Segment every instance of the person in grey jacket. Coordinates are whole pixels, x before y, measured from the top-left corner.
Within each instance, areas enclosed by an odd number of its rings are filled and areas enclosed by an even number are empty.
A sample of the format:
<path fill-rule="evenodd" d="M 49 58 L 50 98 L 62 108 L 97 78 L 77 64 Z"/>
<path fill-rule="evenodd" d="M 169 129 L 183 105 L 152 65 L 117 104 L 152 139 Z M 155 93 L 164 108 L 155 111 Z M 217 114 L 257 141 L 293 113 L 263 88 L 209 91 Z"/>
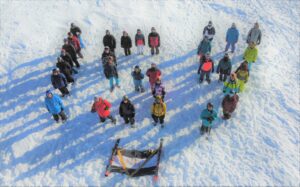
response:
<path fill-rule="evenodd" d="M 259 29 L 259 25 L 257 22 L 253 25 L 255 26 L 251 29 L 250 30 L 248 33 L 247 38 L 247 42 L 249 45 L 252 41 L 253 42 L 257 45 L 259 45 L 261 41 L 261 30 Z"/>

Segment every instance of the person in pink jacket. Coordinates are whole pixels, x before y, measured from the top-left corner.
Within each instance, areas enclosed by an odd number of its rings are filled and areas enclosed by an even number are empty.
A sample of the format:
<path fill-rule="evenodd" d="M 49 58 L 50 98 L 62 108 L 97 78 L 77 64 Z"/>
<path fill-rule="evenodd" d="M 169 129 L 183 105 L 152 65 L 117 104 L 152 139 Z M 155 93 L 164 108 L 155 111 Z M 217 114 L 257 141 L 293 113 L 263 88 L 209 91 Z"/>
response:
<path fill-rule="evenodd" d="M 158 33 L 157 33 L 155 28 L 153 26 L 151 29 L 151 32 L 148 36 L 148 44 L 151 49 L 151 54 L 154 55 L 154 50 L 155 52 L 155 54 L 158 55 L 159 53 L 160 41 L 160 37 Z"/>

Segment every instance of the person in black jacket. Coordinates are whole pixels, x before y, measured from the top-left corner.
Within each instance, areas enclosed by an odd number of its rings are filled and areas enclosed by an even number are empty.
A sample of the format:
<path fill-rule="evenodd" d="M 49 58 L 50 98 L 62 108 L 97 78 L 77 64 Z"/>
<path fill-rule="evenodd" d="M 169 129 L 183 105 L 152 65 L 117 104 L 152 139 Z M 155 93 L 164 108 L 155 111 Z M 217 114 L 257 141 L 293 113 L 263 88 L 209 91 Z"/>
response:
<path fill-rule="evenodd" d="M 64 41 L 64 45 L 62 46 L 62 50 L 63 49 L 68 53 L 69 53 L 72 58 L 73 62 L 75 63 L 77 68 L 80 68 L 80 65 L 77 59 L 77 54 L 75 48 L 69 43 L 68 39 L 65 38 Z"/>
<path fill-rule="evenodd" d="M 134 106 L 128 98 L 127 96 L 124 96 L 122 102 L 120 104 L 119 108 L 119 112 L 120 116 L 124 119 L 125 123 L 126 124 L 131 123 L 131 125 L 134 125 L 135 121 L 135 110 Z"/>
<path fill-rule="evenodd" d="M 127 35 L 129 34 L 125 31 L 123 31 L 123 36 L 121 38 L 121 47 L 124 48 L 125 55 L 127 56 L 131 54 L 130 48 L 132 47 L 132 42 L 130 36 Z"/>
<path fill-rule="evenodd" d="M 73 23 L 71 23 L 71 25 L 70 32 L 78 38 L 79 38 L 79 34 L 80 36 L 82 32 L 80 28 Z"/>
<path fill-rule="evenodd" d="M 104 46 L 108 46 L 113 53 L 116 47 L 116 41 L 113 35 L 111 35 L 109 30 L 106 30 L 106 34 L 103 38 L 103 44 Z"/>
<path fill-rule="evenodd" d="M 160 37 L 158 33 L 157 33 L 155 28 L 153 27 L 151 28 L 151 32 L 148 36 L 148 44 L 151 49 L 151 54 L 154 55 L 154 50 L 157 56 L 159 53 L 160 41 Z"/>
<path fill-rule="evenodd" d="M 113 61 L 113 57 L 110 56 L 108 59 L 108 63 L 105 65 L 104 69 L 104 73 L 106 78 L 109 79 L 110 86 L 110 90 L 111 92 L 113 91 L 115 86 L 119 88 L 120 88 L 119 83 L 119 81 L 118 74 L 116 66 Z M 116 85 L 114 85 L 114 80 L 116 83 Z"/>
<path fill-rule="evenodd" d="M 203 37 L 207 36 L 210 42 L 211 41 L 212 41 L 215 34 L 215 28 L 213 26 L 212 21 L 209 21 L 207 26 L 204 27 L 203 33 Z"/>
<path fill-rule="evenodd" d="M 65 61 L 60 57 L 59 58 L 58 56 L 56 65 L 59 69 L 61 73 L 62 72 L 65 76 L 67 80 L 68 83 L 74 83 L 74 78 L 72 76 L 72 68 L 69 63 Z"/>
<path fill-rule="evenodd" d="M 224 57 L 220 60 L 218 65 L 217 67 L 217 71 L 216 71 L 219 75 L 219 82 L 225 82 L 227 78 L 231 73 L 232 66 L 231 61 L 229 57 L 228 53 L 225 53 Z"/>
<path fill-rule="evenodd" d="M 103 51 L 101 59 L 102 59 L 102 65 L 104 66 L 108 63 L 108 59 L 110 56 L 113 57 L 113 60 L 116 66 L 117 66 L 117 63 L 115 54 L 111 51 L 110 52 L 110 48 L 107 46 L 105 46 L 104 49 L 104 51 Z"/>
<path fill-rule="evenodd" d="M 64 74 L 60 73 L 58 69 L 56 69 L 56 68 L 52 70 L 51 80 L 52 84 L 55 89 L 59 89 L 62 94 L 62 97 L 66 96 L 64 95 L 69 95 L 69 91 L 67 87 L 68 84 L 67 83 L 66 76 L 65 78 Z"/>

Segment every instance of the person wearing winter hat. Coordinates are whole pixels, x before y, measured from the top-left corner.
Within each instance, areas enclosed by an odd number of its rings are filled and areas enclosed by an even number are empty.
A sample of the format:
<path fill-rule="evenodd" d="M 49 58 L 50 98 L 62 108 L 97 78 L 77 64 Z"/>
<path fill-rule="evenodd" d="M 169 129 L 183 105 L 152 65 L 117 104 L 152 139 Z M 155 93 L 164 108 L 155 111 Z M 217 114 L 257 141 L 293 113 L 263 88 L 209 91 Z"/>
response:
<path fill-rule="evenodd" d="M 226 37 L 226 41 L 227 43 L 225 49 L 225 51 L 226 53 L 231 45 L 231 53 L 234 53 L 235 49 L 235 46 L 238 41 L 239 36 L 239 32 L 237 28 L 236 27 L 235 23 L 232 23 L 232 26 L 227 30 Z"/>
<path fill-rule="evenodd" d="M 135 91 L 140 92 L 144 92 L 145 90 L 143 86 L 142 80 L 144 79 L 144 75 L 141 71 L 140 67 L 137 64 L 134 69 L 134 71 L 132 71 L 131 76 L 132 74 L 134 84 L 135 86 Z"/>
<path fill-rule="evenodd" d="M 210 77 L 210 73 L 213 73 L 214 71 L 214 63 L 212 59 L 211 60 L 210 55 L 208 52 L 205 56 L 205 57 L 204 61 L 200 63 L 198 70 L 198 74 L 200 74 L 199 84 L 200 82 L 200 85 L 203 81 L 204 79 L 204 75 L 206 77 L 206 81 L 207 81 L 209 85 L 211 81 Z"/>
<path fill-rule="evenodd" d="M 81 52 L 81 48 L 79 39 L 74 35 L 70 32 L 68 32 L 68 41 L 69 41 L 71 45 L 73 45 L 75 49 L 77 54 L 78 54 L 79 58 L 83 58 L 83 56 Z"/>
<path fill-rule="evenodd" d="M 162 75 L 161 71 L 158 69 L 155 63 L 152 63 L 151 66 L 152 67 L 148 69 L 146 73 L 146 74 L 149 78 L 150 88 L 151 86 L 151 91 L 155 90 L 154 89 L 154 86 L 157 79 L 158 78 Z"/>
<path fill-rule="evenodd" d="M 220 74 L 219 75 L 219 82 L 224 82 L 227 78 L 227 76 L 229 76 L 231 72 L 232 66 L 231 61 L 229 57 L 228 53 L 225 53 L 224 57 L 219 61 L 219 64 L 218 64 L 216 73 Z"/>
<path fill-rule="evenodd" d="M 140 29 L 137 29 L 137 32 L 135 36 L 135 44 L 137 48 L 137 52 L 139 55 L 143 55 L 143 49 L 145 45 L 145 39 L 144 35 Z"/>
<path fill-rule="evenodd" d="M 106 34 L 103 38 L 103 44 L 104 46 L 108 46 L 110 48 L 110 52 L 111 51 L 114 53 L 116 46 L 116 42 L 115 37 L 111 34 L 109 30 L 106 30 Z"/>
<path fill-rule="evenodd" d="M 257 21 L 254 25 L 254 27 L 250 29 L 249 33 L 248 31 L 247 40 L 247 42 L 249 45 L 252 41 L 253 42 L 257 45 L 259 45 L 261 42 L 261 30 L 259 29 L 259 25 Z"/>
<path fill-rule="evenodd" d="M 207 26 L 204 27 L 203 32 L 203 37 L 207 36 L 209 41 L 211 42 L 212 41 L 215 34 L 215 28 L 213 26 L 212 21 L 209 21 Z"/>
<path fill-rule="evenodd" d="M 154 98 L 158 98 L 156 97 L 160 96 L 164 102 L 165 93 L 166 95 L 165 88 L 162 83 L 160 76 L 159 79 L 158 77 L 155 83 L 154 88 L 152 92 Z"/>
<path fill-rule="evenodd" d="M 245 84 L 246 84 L 249 78 L 249 73 L 248 66 L 246 61 L 245 60 L 235 72 L 237 76 L 237 82 L 239 86 L 239 92 L 243 92 L 245 88 Z"/>
<path fill-rule="evenodd" d="M 120 116 L 124 119 L 126 125 L 127 124 L 130 122 L 131 125 L 134 125 L 135 121 L 135 108 L 134 106 L 127 96 L 125 96 L 127 95 L 123 96 L 123 99 L 121 103 L 120 102 L 119 111 Z"/>
<path fill-rule="evenodd" d="M 80 28 L 73 23 L 71 23 L 70 32 L 75 36 L 78 38 L 80 37 L 78 36 L 80 36 L 82 32 Z"/>
<path fill-rule="evenodd" d="M 127 56 L 131 55 L 131 53 L 130 49 L 132 46 L 132 42 L 130 37 L 126 31 L 123 31 L 123 36 L 121 38 L 121 47 L 124 48 L 125 56 Z"/>
<path fill-rule="evenodd" d="M 206 54 L 211 52 L 211 43 L 208 38 L 208 36 L 205 36 L 198 46 L 197 54 L 198 54 L 200 60 L 204 58 L 201 58 Z"/>
<path fill-rule="evenodd" d="M 160 96 L 157 96 L 154 103 L 152 104 L 151 111 L 152 117 L 154 121 L 154 126 L 156 126 L 158 122 L 159 121 L 163 128 L 164 119 L 166 114 L 166 109 L 167 109 L 166 105 Z"/>
<path fill-rule="evenodd" d="M 49 113 L 51 113 L 53 117 L 56 122 L 59 122 L 60 117 L 61 119 L 64 123 L 67 119 L 67 117 L 64 111 L 64 106 L 61 99 L 58 95 L 54 94 L 49 90 L 47 90 L 46 93 L 45 101 L 45 105 Z"/>
<path fill-rule="evenodd" d="M 70 94 L 68 89 L 67 87 L 68 83 L 67 85 L 67 80 L 64 74 L 63 74 L 58 71 L 60 70 L 56 68 L 52 70 L 51 81 L 52 84 L 55 89 L 59 89 L 62 94 L 62 97 L 66 96 L 64 95 L 68 95 Z"/>
<path fill-rule="evenodd" d="M 239 100 L 239 96 L 236 94 L 235 94 L 231 96 L 230 95 L 226 95 L 223 100 L 222 102 L 223 114 L 223 119 L 226 120 L 231 118 L 231 114 L 233 113 L 237 106 L 237 104 Z"/>
<path fill-rule="evenodd" d="M 230 77 L 228 81 L 224 82 L 223 93 L 226 95 L 230 95 L 238 93 L 240 88 L 239 87 L 238 81 L 235 73 L 231 73 L 233 74 L 230 74 Z"/>
<path fill-rule="evenodd" d="M 207 108 L 202 111 L 201 114 L 202 125 L 200 129 L 201 133 L 201 134 L 208 133 L 209 135 L 212 126 L 215 119 L 217 119 L 217 113 L 213 108 L 213 104 L 209 103 L 207 104 Z"/>
<path fill-rule="evenodd" d="M 91 111 L 93 113 L 97 112 L 98 116 L 99 116 L 100 120 L 102 123 L 106 121 L 106 119 L 110 119 L 112 122 L 112 123 L 116 124 L 116 119 L 111 115 L 111 111 L 110 110 L 112 106 L 111 107 L 111 103 L 110 103 L 106 100 L 101 97 L 94 97 L 94 102 L 92 106 Z"/>
<path fill-rule="evenodd" d="M 151 49 L 151 55 L 157 54 L 156 55 L 160 54 L 159 53 L 160 41 L 160 35 L 159 35 L 154 27 L 151 28 L 151 33 L 149 33 L 148 38 L 148 44 Z"/>

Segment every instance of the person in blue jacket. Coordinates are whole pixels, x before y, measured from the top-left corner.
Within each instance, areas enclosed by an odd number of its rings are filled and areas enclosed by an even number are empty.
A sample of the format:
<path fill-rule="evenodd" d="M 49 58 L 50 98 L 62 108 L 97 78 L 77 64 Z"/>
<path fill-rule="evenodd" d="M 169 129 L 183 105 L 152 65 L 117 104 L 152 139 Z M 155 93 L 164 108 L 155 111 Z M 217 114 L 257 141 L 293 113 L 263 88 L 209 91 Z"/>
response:
<path fill-rule="evenodd" d="M 67 80 L 64 74 L 60 73 L 59 69 L 56 68 L 52 70 L 51 81 L 52 84 L 55 89 L 59 89 L 62 94 L 62 97 L 66 96 L 64 95 L 68 95 L 70 94 L 68 89 L 67 87 L 68 83 L 67 85 Z"/>
<path fill-rule="evenodd" d="M 202 111 L 201 114 L 202 125 L 200 131 L 201 129 L 201 134 L 210 133 L 210 132 L 213 122 L 217 117 L 217 112 L 213 109 L 213 105 L 212 103 L 208 103 L 207 106 L 207 108 Z"/>
<path fill-rule="evenodd" d="M 206 54 L 211 52 L 211 44 L 207 36 L 204 37 L 204 38 L 200 43 L 198 47 L 198 49 L 197 53 L 200 57 L 200 58 Z"/>
<path fill-rule="evenodd" d="M 239 36 L 239 32 L 237 28 L 236 27 L 235 23 L 232 23 L 232 26 L 227 30 L 226 37 L 226 41 L 227 43 L 225 49 L 225 51 L 226 53 L 231 45 L 231 51 L 233 54 L 235 50 L 235 46 L 238 41 Z"/>
<path fill-rule="evenodd" d="M 135 91 L 140 92 L 144 92 L 145 90 L 143 86 L 142 81 L 144 79 L 144 75 L 141 71 L 140 67 L 137 64 L 134 69 L 134 71 L 132 71 L 131 76 L 132 74 L 134 84 L 135 86 Z"/>
<path fill-rule="evenodd" d="M 64 112 L 64 106 L 61 99 L 58 95 L 54 94 L 49 90 L 46 91 L 45 104 L 47 109 L 49 113 L 51 113 L 53 117 L 56 122 L 59 122 L 59 117 L 64 123 L 67 119 L 67 117 L 65 113 Z"/>

